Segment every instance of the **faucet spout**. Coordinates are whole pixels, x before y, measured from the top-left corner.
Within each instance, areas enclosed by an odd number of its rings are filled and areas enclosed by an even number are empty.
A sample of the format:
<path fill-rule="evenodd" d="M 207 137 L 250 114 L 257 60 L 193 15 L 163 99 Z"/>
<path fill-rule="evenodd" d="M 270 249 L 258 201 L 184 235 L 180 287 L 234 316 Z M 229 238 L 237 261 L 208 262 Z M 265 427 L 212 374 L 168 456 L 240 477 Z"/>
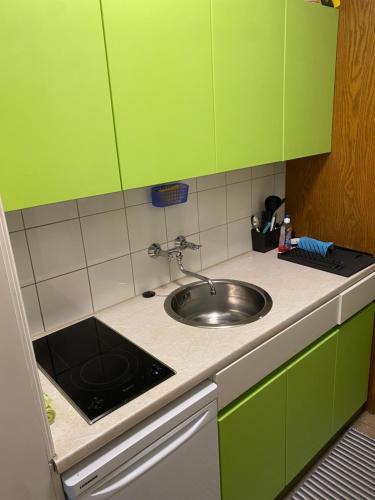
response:
<path fill-rule="evenodd" d="M 202 281 L 207 282 L 210 288 L 210 293 L 212 296 L 216 295 L 216 289 L 213 282 L 210 278 L 204 276 L 193 272 L 188 270 L 183 266 L 182 261 L 183 256 L 182 252 L 179 252 L 176 256 L 176 260 L 180 271 L 186 275 L 194 277 Z"/>

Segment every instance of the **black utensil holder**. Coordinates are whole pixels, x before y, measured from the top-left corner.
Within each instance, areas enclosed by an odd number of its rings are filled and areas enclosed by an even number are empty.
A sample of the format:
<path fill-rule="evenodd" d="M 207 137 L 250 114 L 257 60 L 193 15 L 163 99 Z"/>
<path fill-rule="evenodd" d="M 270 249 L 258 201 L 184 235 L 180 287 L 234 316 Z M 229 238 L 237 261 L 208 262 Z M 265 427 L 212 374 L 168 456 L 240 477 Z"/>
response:
<path fill-rule="evenodd" d="M 258 232 L 253 228 L 251 232 L 253 250 L 263 253 L 267 252 L 278 247 L 280 235 L 280 227 L 270 232 L 269 231 L 265 234 Z"/>

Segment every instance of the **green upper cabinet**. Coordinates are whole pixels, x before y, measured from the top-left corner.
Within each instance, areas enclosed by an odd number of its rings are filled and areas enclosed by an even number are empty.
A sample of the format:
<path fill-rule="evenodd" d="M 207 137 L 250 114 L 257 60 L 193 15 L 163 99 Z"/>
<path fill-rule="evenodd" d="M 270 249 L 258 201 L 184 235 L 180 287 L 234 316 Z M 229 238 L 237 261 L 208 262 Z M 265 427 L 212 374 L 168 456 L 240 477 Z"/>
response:
<path fill-rule="evenodd" d="M 219 415 L 219 433 L 221 476 L 222 500 L 271 500 L 285 487 L 285 424 L 286 402 L 286 376 L 285 371 L 280 371 L 263 381 L 224 409 Z"/>
<path fill-rule="evenodd" d="M 333 406 L 337 335 L 337 329 L 310 347 L 287 367 L 287 406 L 286 429 L 286 482 L 289 483 L 318 452 L 332 436 Z"/>
<path fill-rule="evenodd" d="M 284 113 L 284 160 L 328 152 L 331 148 L 334 85 L 338 20 L 338 10 L 302 0 L 287 0 L 285 54 L 285 90 Z"/>
<path fill-rule="evenodd" d="M 212 20 L 214 84 L 216 135 L 217 153 L 217 170 L 224 171 L 282 160 L 283 122 L 283 89 L 285 10 L 285 0 L 266 0 L 255 2 L 247 0 L 212 0 Z"/>
<path fill-rule="evenodd" d="M 337 358 L 337 368 L 335 389 L 334 412 L 334 430 L 335 432 L 344 425 L 367 400 L 369 372 L 374 321 L 374 314 L 375 308 L 374 304 L 371 304 L 351 318 L 339 327 Z"/>
<path fill-rule="evenodd" d="M 1 7 L 0 22 L 1 109 L 0 190 L 6 210 L 14 209 L 120 190 L 121 186 L 117 160 L 113 123 L 99 0 L 4 0 Z"/>
<path fill-rule="evenodd" d="M 210 0 L 103 0 L 102 5 L 117 138 L 123 187 L 131 188 L 200 175 L 214 173 L 215 165 L 210 8 Z"/>

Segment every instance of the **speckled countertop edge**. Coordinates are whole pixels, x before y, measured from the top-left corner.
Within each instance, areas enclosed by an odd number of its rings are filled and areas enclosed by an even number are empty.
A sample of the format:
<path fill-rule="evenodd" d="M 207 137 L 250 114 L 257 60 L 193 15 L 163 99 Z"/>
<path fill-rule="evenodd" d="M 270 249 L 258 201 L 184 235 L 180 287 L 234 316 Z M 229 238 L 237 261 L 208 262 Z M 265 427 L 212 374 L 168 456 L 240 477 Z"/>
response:
<path fill-rule="evenodd" d="M 164 312 L 164 297 L 186 280 L 170 283 L 156 290 L 158 295 L 152 299 L 137 297 L 102 311 L 95 316 L 175 370 L 175 375 L 91 425 L 87 423 L 56 387 L 40 372 L 43 390 L 49 394 L 57 414 L 56 420 L 51 429 L 56 455 L 54 459 L 58 472 L 62 473 L 80 461 L 176 398 L 283 330 L 358 281 L 375 271 L 375 264 L 349 278 L 339 276 L 279 260 L 274 251 L 266 254 L 251 252 L 209 268 L 203 272 L 212 278 L 237 279 L 250 282 L 265 289 L 273 298 L 273 306 L 268 315 L 256 322 L 243 326 L 216 330 L 192 327 L 176 322 Z"/>

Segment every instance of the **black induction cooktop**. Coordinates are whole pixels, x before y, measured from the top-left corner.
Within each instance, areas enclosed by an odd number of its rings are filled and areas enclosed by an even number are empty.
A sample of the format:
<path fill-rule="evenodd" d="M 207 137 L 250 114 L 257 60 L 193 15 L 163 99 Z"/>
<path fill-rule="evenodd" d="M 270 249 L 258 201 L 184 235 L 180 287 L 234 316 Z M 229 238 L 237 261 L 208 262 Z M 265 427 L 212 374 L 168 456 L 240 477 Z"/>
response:
<path fill-rule="evenodd" d="M 97 319 L 93 317 L 48 335 L 33 342 L 34 349 L 37 361 L 41 368 L 59 387 L 83 415 L 86 420 L 91 424 L 126 403 L 172 376 L 175 372 L 164 364 Z"/>

